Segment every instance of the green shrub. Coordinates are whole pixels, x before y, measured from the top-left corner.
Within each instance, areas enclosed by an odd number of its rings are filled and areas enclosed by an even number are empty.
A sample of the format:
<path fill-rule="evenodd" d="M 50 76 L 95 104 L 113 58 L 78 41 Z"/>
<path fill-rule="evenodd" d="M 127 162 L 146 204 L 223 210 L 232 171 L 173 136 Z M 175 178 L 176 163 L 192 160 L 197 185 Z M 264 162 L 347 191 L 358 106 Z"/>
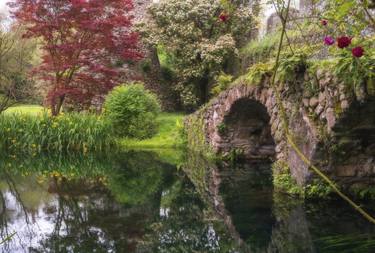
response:
<path fill-rule="evenodd" d="M 259 64 L 255 64 L 250 67 L 247 74 L 246 75 L 246 80 L 249 84 L 253 85 L 257 85 L 261 83 L 264 77 L 267 75 L 271 76 L 272 74 L 272 64 L 268 63 L 257 63 Z"/>
<path fill-rule="evenodd" d="M 157 123 L 156 118 L 160 110 L 159 102 L 154 94 L 144 89 L 143 85 L 138 83 L 133 84 L 118 86 L 107 96 L 104 107 L 105 111 L 105 115 L 113 124 L 116 133 L 122 137 L 128 137 L 142 139 L 148 138 L 155 134 L 157 130 Z"/>
<path fill-rule="evenodd" d="M 71 114 L 61 115 L 57 117 L 50 117 L 47 113 L 40 115 L 33 115 L 14 113 L 0 114 L 0 133 L 2 137 L 0 140 L 0 146 L 14 152 L 26 152 L 36 154 L 43 151 L 55 151 L 59 152 L 76 151 L 81 151 L 85 153 L 91 150 L 101 150 L 113 144 L 113 133 L 111 125 L 108 121 L 95 115 L 74 113 L 76 114 Z"/>
<path fill-rule="evenodd" d="M 211 95 L 216 96 L 221 92 L 226 90 L 229 87 L 233 80 L 233 76 L 228 74 L 226 74 L 223 72 L 221 72 L 219 76 L 218 76 L 216 80 L 217 84 L 211 89 Z"/>

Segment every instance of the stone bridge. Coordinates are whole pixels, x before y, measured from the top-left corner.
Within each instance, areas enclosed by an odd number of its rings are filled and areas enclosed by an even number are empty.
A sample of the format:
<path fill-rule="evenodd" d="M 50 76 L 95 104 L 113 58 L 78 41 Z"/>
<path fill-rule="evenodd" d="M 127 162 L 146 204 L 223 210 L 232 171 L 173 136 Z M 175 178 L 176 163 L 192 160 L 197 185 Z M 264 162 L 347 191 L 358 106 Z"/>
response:
<path fill-rule="evenodd" d="M 288 119 L 290 131 L 293 135 L 299 147 L 308 158 L 332 178 L 353 190 L 360 189 L 366 189 L 370 186 L 375 184 L 375 98 L 374 89 L 367 84 L 354 88 L 341 82 L 328 72 L 319 71 L 315 74 L 303 74 L 291 83 L 278 84 Z M 256 85 L 249 83 L 245 80 L 239 81 L 230 88 L 222 93 L 186 120 L 186 125 L 189 148 L 202 152 L 212 151 L 219 156 L 228 157 L 239 154 L 248 161 L 256 161 L 283 164 L 288 168 L 291 175 L 299 185 L 303 186 L 312 181 L 314 177 L 309 170 L 286 141 L 275 96 L 275 92 L 270 86 L 270 76 L 264 76 L 262 81 Z"/>

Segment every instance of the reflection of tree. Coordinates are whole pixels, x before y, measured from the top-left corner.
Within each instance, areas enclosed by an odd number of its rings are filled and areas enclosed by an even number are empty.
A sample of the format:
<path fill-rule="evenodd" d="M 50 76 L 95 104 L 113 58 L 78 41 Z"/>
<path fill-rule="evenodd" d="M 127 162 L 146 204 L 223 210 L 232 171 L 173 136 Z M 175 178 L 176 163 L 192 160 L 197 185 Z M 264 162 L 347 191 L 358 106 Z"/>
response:
<path fill-rule="evenodd" d="M 2 239 L 0 240 L 4 240 L 4 238 L 7 238 L 10 234 L 10 232 L 8 228 L 8 224 L 6 214 L 6 203 L 3 191 L 1 189 L 0 192 L 1 207 L 0 218 L 0 235 Z"/>
<path fill-rule="evenodd" d="M 64 156 L 53 156 L 50 160 L 43 157 L 29 158 L 25 157 L 24 162 L 8 160 L 11 165 L 10 175 L 3 176 L 8 192 L 12 193 L 26 219 L 23 223 L 28 224 L 33 210 L 25 206 L 20 195 L 27 195 L 24 189 L 34 189 L 38 177 L 26 176 L 28 180 L 32 179 L 34 186 L 30 184 L 24 186 L 20 194 L 17 188 L 21 182 L 18 175 L 33 172 L 47 176 L 48 191 L 54 198 L 42 203 L 38 203 L 39 220 L 46 219 L 53 226 L 48 234 L 44 234 L 37 248 L 29 249 L 38 252 L 127 252 L 132 252 L 145 233 L 145 226 L 159 214 L 160 198 L 164 185 L 170 184 L 171 179 L 170 175 L 175 167 L 159 161 L 158 156 L 150 152 L 133 152 L 105 156 L 105 160 L 96 160 L 92 157 L 87 157 L 88 160 L 80 160 L 85 158 L 80 156 L 77 161 L 70 157 L 64 162 Z M 28 243 L 30 239 L 27 234 L 20 234 L 20 243 L 14 247 L 22 246 Z M 0 198 L 3 212 L 5 212 L 7 200 L 1 191 Z M 4 221 L 9 221 L 3 215 Z M 41 206 L 46 205 L 41 211 Z M 36 224 L 32 224 L 34 230 Z M 4 225 L 2 229 L 8 228 Z M 49 174 L 54 176 L 49 178 Z"/>
<path fill-rule="evenodd" d="M 128 249 L 135 247 L 127 241 L 116 240 L 117 235 L 128 235 L 130 239 L 132 235 L 129 231 L 129 227 L 125 219 L 119 214 L 123 211 L 120 205 L 113 204 L 113 200 L 108 191 L 103 188 L 93 187 L 90 185 L 85 185 L 83 181 L 69 182 L 58 182 L 55 178 L 53 190 L 57 197 L 58 202 L 53 217 L 54 229 L 47 239 L 41 242 L 41 246 L 38 250 L 41 252 L 64 252 L 68 251 L 77 252 L 108 252 L 112 251 L 117 252 Z M 91 192 L 85 191 L 83 195 L 78 194 L 80 188 L 93 190 Z M 135 226 L 135 227 L 142 231 L 142 226 Z M 106 223 L 102 223 L 101 219 L 105 219 Z M 108 219 L 109 216 L 113 218 Z"/>
<path fill-rule="evenodd" d="M 48 249 L 52 252 L 65 252 L 60 249 L 71 249 L 75 252 L 92 252 L 95 248 L 96 252 L 132 252 L 143 236 L 146 224 L 159 213 L 160 200 L 163 184 L 167 183 L 168 175 L 174 167 L 160 162 L 154 154 L 149 152 L 139 152 L 135 153 L 128 153 L 124 156 L 114 157 L 112 169 L 106 173 L 108 191 L 105 186 L 98 187 L 97 184 L 91 185 L 85 185 L 85 180 L 55 180 L 48 189 L 58 195 L 58 205 L 54 219 L 55 229 L 48 239 L 42 242 L 42 249 Z M 115 202 L 112 196 L 117 200 Z"/>
<path fill-rule="evenodd" d="M 7 193 L 11 194 L 14 198 L 15 203 L 19 208 L 21 214 L 16 215 L 24 219 L 24 226 L 26 231 L 32 236 L 34 235 L 34 231 L 31 227 L 33 221 L 29 219 L 34 217 L 34 209 L 28 208 L 25 204 L 25 196 L 23 196 L 23 192 L 18 188 L 21 188 L 12 175 L 5 170 L 1 171 L 0 177 L 2 180 L 2 184 L 5 188 L 0 190 L 0 195 L 2 208 L 1 212 L 0 217 L 1 222 L 0 227 L 1 238 L 11 238 L 12 240 L 8 240 L 2 246 L 2 252 L 13 252 L 11 246 L 13 244 L 12 239 L 13 240 L 21 240 L 21 236 L 15 231 L 11 229 L 10 223 L 12 223 L 12 215 L 8 212 L 6 195 Z M 25 246 L 20 242 L 21 247 L 26 251 Z"/>

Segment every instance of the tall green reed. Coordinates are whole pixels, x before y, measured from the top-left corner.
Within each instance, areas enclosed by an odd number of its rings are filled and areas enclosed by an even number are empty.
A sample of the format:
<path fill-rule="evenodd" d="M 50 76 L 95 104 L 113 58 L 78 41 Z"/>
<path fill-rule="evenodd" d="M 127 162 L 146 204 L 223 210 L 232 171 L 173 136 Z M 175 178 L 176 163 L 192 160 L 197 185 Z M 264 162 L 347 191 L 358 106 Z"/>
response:
<path fill-rule="evenodd" d="M 0 115 L 0 145 L 5 148 L 11 151 L 21 152 L 36 153 L 44 151 L 64 152 L 73 151 L 80 151 L 84 153 L 92 150 L 97 151 L 102 150 L 112 145 L 114 142 L 112 126 L 106 119 L 96 115 L 74 113 L 61 115 L 57 117 L 50 117 L 47 113 L 37 116 L 33 115 L 21 114 L 4 114 Z"/>

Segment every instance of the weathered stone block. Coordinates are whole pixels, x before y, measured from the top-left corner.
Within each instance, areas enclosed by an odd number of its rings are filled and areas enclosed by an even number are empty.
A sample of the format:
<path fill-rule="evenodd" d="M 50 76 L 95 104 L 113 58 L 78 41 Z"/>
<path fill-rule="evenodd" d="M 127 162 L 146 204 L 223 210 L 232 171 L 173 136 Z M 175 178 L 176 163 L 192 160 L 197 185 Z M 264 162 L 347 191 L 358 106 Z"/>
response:
<path fill-rule="evenodd" d="M 309 102 L 310 107 L 314 108 L 318 105 L 319 101 L 320 100 L 316 97 L 312 97 Z"/>

